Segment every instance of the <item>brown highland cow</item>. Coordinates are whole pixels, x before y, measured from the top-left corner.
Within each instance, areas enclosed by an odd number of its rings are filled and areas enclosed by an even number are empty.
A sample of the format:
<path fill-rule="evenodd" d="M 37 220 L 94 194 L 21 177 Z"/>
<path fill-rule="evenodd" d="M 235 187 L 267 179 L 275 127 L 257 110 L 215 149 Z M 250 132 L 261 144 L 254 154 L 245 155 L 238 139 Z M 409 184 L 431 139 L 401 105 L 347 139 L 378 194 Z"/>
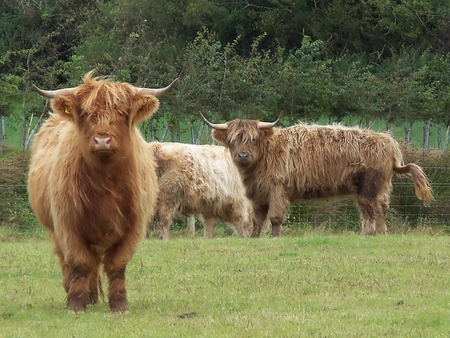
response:
<path fill-rule="evenodd" d="M 333 197 L 351 195 L 355 196 L 362 216 L 362 234 L 386 234 L 386 213 L 389 207 L 391 184 L 393 173 L 409 176 L 413 180 L 417 197 L 422 200 L 425 206 L 429 206 L 433 199 L 431 187 L 421 168 L 415 164 L 403 165 L 403 156 L 398 143 L 389 134 L 376 132 L 366 129 L 344 127 L 339 125 L 325 126 L 301 124 L 282 129 L 274 128 L 280 119 L 272 123 L 237 119 L 221 124 L 212 124 L 202 117 L 213 130 L 213 137 L 230 149 L 231 156 L 240 173 L 245 186 L 248 198 L 252 200 L 254 210 L 253 237 L 258 237 L 264 220 L 268 216 L 272 224 L 272 237 L 282 234 L 282 222 L 291 203 L 304 199 L 325 199 Z"/>
<path fill-rule="evenodd" d="M 158 187 L 154 159 L 148 153 L 148 146 L 135 126 L 155 112 L 159 104 L 157 97 L 166 93 L 173 85 L 160 89 L 137 88 L 127 83 L 114 82 L 100 78 L 93 78 L 91 72 L 84 77 L 84 83 L 76 87 L 50 91 L 35 88 L 42 96 L 52 99 L 53 112 L 34 138 L 28 182 L 30 203 L 40 223 L 50 232 L 62 271 L 63 285 L 67 295 L 67 308 L 72 311 L 85 311 L 87 305 L 98 303 L 98 291 L 102 292 L 99 274 L 102 266 L 107 276 L 109 287 L 108 293 L 109 307 L 114 312 L 128 312 L 125 284 L 125 269 L 141 241 L 145 237 L 147 224 L 151 221 L 157 200 Z"/>

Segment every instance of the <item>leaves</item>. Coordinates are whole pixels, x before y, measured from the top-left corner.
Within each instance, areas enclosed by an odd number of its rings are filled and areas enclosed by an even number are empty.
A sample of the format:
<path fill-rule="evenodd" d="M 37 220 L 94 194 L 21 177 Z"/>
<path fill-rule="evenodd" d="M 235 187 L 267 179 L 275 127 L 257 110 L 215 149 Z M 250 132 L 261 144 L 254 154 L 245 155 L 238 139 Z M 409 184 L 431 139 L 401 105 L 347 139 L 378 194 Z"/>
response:
<path fill-rule="evenodd" d="M 126 1 L 49 0 L 40 2 L 8 0 L 0 3 L 0 113 L 7 116 L 13 107 L 21 106 L 19 120 L 27 120 L 30 115 L 41 115 L 43 100 L 30 93 L 32 83 L 50 89 L 77 85 L 86 72 L 96 68 L 98 75 L 108 75 L 117 80 L 130 82 L 138 86 L 158 87 L 168 85 L 176 76 L 181 78 L 176 90 L 162 99 L 160 111 L 154 116 L 155 126 L 164 126 L 172 120 L 177 125 L 198 121 L 199 112 L 203 112 L 212 120 L 222 121 L 239 117 L 273 121 L 282 110 L 291 123 L 313 120 L 325 115 L 330 116 L 330 121 L 339 121 L 348 115 L 364 120 L 383 118 L 391 121 L 437 121 L 449 124 L 447 113 L 450 105 L 450 41 L 448 37 L 450 4 L 443 0 L 432 1 L 418 0 L 414 2 L 386 0 L 362 1 L 338 0 L 292 1 L 257 0 L 250 2 L 220 2 L 216 0 Z"/>

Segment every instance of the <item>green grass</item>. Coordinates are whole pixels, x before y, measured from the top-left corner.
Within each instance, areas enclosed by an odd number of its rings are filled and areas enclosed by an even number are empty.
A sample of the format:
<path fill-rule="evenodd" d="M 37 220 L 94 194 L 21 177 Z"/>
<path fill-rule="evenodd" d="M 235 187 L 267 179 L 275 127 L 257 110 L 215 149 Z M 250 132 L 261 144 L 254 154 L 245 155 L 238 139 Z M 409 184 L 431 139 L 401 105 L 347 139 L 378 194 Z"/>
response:
<path fill-rule="evenodd" d="M 300 237 L 290 235 L 280 238 L 241 239 L 231 236 L 207 240 L 176 235 L 169 241 L 165 242 L 152 238 L 145 241 L 127 269 L 127 286 L 131 313 L 123 315 L 112 314 L 104 302 L 89 307 L 85 314 L 70 314 L 65 308 L 65 296 L 61 283 L 60 271 L 49 240 L 40 238 L 15 239 L 5 236 L 0 248 L 0 337 L 315 337 L 398 337 L 411 336 L 450 337 L 450 241 L 448 236 L 419 234 L 362 237 L 353 233 L 334 235 L 306 232 Z M 177 317 L 183 314 L 194 312 L 194 316 L 187 318 Z"/>

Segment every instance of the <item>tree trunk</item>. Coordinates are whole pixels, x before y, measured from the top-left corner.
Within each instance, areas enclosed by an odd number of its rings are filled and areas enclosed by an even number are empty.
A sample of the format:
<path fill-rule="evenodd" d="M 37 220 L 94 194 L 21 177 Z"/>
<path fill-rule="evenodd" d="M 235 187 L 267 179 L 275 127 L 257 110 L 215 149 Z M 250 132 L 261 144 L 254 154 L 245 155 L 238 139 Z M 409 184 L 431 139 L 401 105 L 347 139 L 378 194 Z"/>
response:
<path fill-rule="evenodd" d="M 204 126 L 206 126 L 202 123 L 200 126 L 197 137 L 196 143 L 198 146 L 201 142 L 201 138 L 203 133 Z"/>
<path fill-rule="evenodd" d="M 163 131 L 163 134 L 161 138 L 161 142 L 164 142 L 167 135 L 167 133 L 169 129 L 169 123 L 167 122 Z"/>
<path fill-rule="evenodd" d="M 155 133 L 154 122 L 153 117 L 150 121 L 150 134 L 152 143 L 154 140 L 155 142 L 156 137 Z"/>
<path fill-rule="evenodd" d="M 176 142 L 180 142 L 181 140 L 181 122 L 178 118 L 177 121 L 176 126 L 177 124 L 176 133 Z"/>
<path fill-rule="evenodd" d="M 25 99 L 23 99 L 22 104 L 22 149 L 24 150 L 26 149 L 25 146 L 27 135 L 27 123 L 25 111 Z"/>

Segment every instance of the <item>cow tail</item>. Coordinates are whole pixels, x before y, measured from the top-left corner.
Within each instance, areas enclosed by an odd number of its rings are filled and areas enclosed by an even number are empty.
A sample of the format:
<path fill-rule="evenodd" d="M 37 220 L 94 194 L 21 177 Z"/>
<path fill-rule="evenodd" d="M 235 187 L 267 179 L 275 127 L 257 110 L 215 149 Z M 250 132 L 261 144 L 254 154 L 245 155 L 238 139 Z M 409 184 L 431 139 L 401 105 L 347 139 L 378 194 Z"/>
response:
<path fill-rule="evenodd" d="M 415 193 L 418 198 L 423 201 L 424 206 L 428 207 L 434 199 L 433 195 L 433 191 L 427 178 L 422 169 L 417 165 L 412 163 L 402 166 L 394 166 L 393 171 L 400 175 L 405 175 L 411 177 L 414 183 L 415 189 Z"/>

